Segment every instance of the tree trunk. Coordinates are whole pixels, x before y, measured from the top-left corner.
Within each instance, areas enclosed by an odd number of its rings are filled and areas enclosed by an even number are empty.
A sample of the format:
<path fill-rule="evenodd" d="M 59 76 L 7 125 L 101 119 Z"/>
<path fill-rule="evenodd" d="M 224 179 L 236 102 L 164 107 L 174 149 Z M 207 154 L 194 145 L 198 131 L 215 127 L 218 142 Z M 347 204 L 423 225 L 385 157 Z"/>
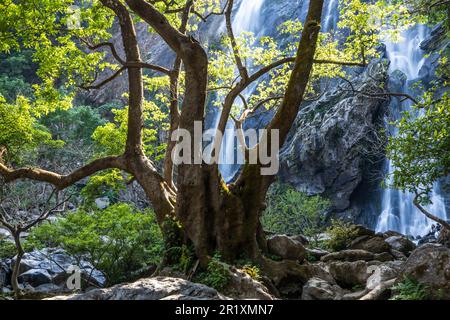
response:
<path fill-rule="evenodd" d="M 11 282 L 14 293 L 16 299 L 19 299 L 21 296 L 21 292 L 18 281 L 18 278 L 20 270 L 20 266 L 21 260 L 24 254 L 24 251 L 21 244 L 20 239 L 20 233 L 14 233 L 13 235 L 16 248 L 17 252 L 17 256 L 15 261 L 11 278 Z"/>

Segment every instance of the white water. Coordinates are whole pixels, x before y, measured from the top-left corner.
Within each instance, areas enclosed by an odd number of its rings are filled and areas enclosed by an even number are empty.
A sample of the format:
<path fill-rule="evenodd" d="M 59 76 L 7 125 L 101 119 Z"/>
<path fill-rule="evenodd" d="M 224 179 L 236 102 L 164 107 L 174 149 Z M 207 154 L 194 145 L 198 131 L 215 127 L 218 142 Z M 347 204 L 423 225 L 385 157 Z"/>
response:
<path fill-rule="evenodd" d="M 384 189 L 382 197 L 382 211 L 378 219 L 376 230 L 382 232 L 389 230 L 393 230 L 405 234 L 416 236 L 422 236 L 428 233 L 433 225 L 433 221 L 425 217 L 413 204 L 414 194 L 393 189 Z M 391 61 L 390 67 L 391 71 L 398 70 L 402 71 L 407 77 L 408 81 L 419 79 L 419 72 L 425 61 L 424 54 L 419 46 L 426 36 L 427 32 L 424 26 L 417 26 L 404 33 L 404 40 L 400 43 L 386 43 L 388 56 Z M 448 219 L 444 203 L 442 199 L 438 194 L 436 185 L 431 195 L 432 204 L 426 208 L 435 215 L 441 218 Z M 402 111 L 409 110 L 412 104 L 408 101 L 401 103 L 399 110 L 391 110 L 395 119 L 400 119 Z M 387 161 L 386 166 L 387 173 L 392 173 L 395 169 L 391 161 Z M 404 86 L 403 92 L 409 92 L 408 84 Z M 395 128 L 391 128 L 393 135 L 397 133 Z M 392 177 L 390 176 L 389 184 L 392 182 Z M 391 109 L 395 106 L 391 105 Z"/>
<path fill-rule="evenodd" d="M 253 32 L 256 34 L 261 32 L 261 16 L 260 12 L 263 4 L 265 0 L 242 0 L 239 6 L 238 10 L 235 14 L 232 22 L 233 24 L 233 30 L 237 36 L 244 32 Z"/>

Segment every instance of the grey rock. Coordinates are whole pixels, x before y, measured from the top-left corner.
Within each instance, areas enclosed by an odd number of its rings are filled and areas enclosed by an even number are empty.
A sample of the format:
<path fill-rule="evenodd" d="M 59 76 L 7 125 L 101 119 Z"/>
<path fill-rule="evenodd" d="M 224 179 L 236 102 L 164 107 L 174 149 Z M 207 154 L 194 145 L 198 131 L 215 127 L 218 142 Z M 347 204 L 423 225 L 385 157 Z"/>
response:
<path fill-rule="evenodd" d="M 392 248 L 403 253 L 403 254 L 408 255 L 416 248 L 416 246 L 412 241 L 407 238 L 403 236 L 392 236 L 384 240 L 392 247 Z"/>
<path fill-rule="evenodd" d="M 294 260 L 303 261 L 305 256 L 306 252 L 305 248 L 301 242 L 293 238 L 286 235 L 275 235 L 268 238 L 267 242 L 269 253 L 279 256 L 284 259 L 290 260 Z"/>
<path fill-rule="evenodd" d="M 341 83 L 336 90 L 325 93 L 322 98 L 306 107 L 299 115 L 291 131 L 290 136 L 280 153 L 280 176 L 282 180 L 293 185 L 299 190 L 310 195 L 325 195 L 332 201 L 333 209 L 338 211 L 347 209 L 350 205 L 350 197 L 363 179 L 363 169 L 368 159 L 368 152 L 362 152 L 363 146 L 371 140 L 378 127 L 383 125 L 379 117 L 384 111 L 385 102 L 378 99 L 371 99 L 361 95 L 354 95 L 350 93 L 351 89 L 345 83 Z M 356 90 L 377 92 L 381 90 L 379 85 L 386 84 L 388 76 L 388 62 L 384 60 L 375 60 L 356 81 Z"/>
<path fill-rule="evenodd" d="M 431 297 L 441 299 L 450 299 L 450 249 L 441 245 L 431 244 L 426 244 L 413 251 L 405 263 L 400 272 L 399 281 L 409 277 L 424 285 Z"/>
<path fill-rule="evenodd" d="M 348 261 L 350 262 L 362 260 L 360 261 L 370 261 L 375 259 L 375 254 L 372 253 L 364 250 L 356 249 L 358 250 L 344 250 L 336 252 L 331 253 L 322 257 L 321 261 L 325 262 L 332 261 Z"/>
<path fill-rule="evenodd" d="M 227 298 L 216 291 L 216 290 L 201 284 L 193 283 L 189 281 L 177 278 L 161 277 L 149 278 L 139 280 L 133 283 L 123 284 L 117 285 L 110 288 L 92 290 L 86 293 L 64 296 L 59 296 L 48 299 L 50 300 L 164 300 L 222 300 Z"/>
<path fill-rule="evenodd" d="M 336 284 L 332 284 L 326 281 L 319 278 L 313 277 L 303 286 L 303 290 L 301 298 L 303 300 L 341 300 L 344 294 L 344 290 Z"/>
<path fill-rule="evenodd" d="M 365 261 L 355 261 L 351 262 L 347 261 L 341 262 L 336 261 L 330 263 L 329 267 L 329 271 L 337 283 L 341 286 L 345 288 L 352 288 L 356 286 L 364 287 L 368 278 L 369 278 L 370 274 L 368 271 L 368 263 Z"/>
<path fill-rule="evenodd" d="M 105 209 L 110 206 L 110 201 L 108 197 L 101 197 L 103 198 L 99 198 L 95 199 L 95 203 L 98 209 L 102 210 Z"/>
<path fill-rule="evenodd" d="M 48 284 L 52 282 L 52 277 L 49 272 L 45 269 L 31 269 L 21 274 L 18 278 L 19 282 L 24 283 L 26 283 L 33 287 L 36 287 L 44 284 Z"/>
<path fill-rule="evenodd" d="M 392 248 L 391 247 L 382 237 L 374 236 L 376 237 L 363 236 L 356 239 L 350 244 L 349 249 L 360 249 L 374 253 L 379 253 L 388 252 Z"/>

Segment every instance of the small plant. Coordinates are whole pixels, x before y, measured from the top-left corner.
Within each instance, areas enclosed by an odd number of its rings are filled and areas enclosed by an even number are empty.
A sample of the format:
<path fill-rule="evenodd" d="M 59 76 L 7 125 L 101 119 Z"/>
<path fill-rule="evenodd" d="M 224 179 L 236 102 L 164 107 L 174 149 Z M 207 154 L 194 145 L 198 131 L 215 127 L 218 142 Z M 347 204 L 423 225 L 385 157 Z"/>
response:
<path fill-rule="evenodd" d="M 15 245 L 11 242 L 5 239 L 0 238 L 0 260 L 2 259 L 11 258 L 15 256 L 16 254 L 16 249 Z"/>
<path fill-rule="evenodd" d="M 356 238 L 358 234 L 358 230 L 355 225 L 341 220 L 332 220 L 332 225 L 327 230 L 328 235 L 329 233 L 330 238 L 327 243 L 328 247 L 332 250 L 337 251 L 342 250 L 348 247 L 352 240 Z"/>
<path fill-rule="evenodd" d="M 391 289 L 395 293 L 391 300 L 424 300 L 428 298 L 427 290 L 425 286 L 419 283 L 414 279 L 410 278 L 406 278 Z"/>
<path fill-rule="evenodd" d="M 252 265 L 246 264 L 248 265 L 244 265 L 241 269 L 241 271 L 248 275 L 253 279 L 259 281 L 261 278 L 260 271 L 259 267 Z"/>
<path fill-rule="evenodd" d="M 208 264 L 206 272 L 201 273 L 196 280 L 199 282 L 215 289 L 218 291 L 224 290 L 228 284 L 231 278 L 231 274 L 229 269 L 229 265 L 221 261 L 221 257 L 220 254 L 216 253 Z"/>

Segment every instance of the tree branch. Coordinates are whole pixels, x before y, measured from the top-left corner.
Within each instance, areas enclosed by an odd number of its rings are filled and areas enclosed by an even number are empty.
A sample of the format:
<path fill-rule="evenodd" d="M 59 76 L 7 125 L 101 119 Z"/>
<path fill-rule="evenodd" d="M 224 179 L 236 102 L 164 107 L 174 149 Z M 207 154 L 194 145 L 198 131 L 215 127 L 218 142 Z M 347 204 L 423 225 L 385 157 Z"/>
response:
<path fill-rule="evenodd" d="M 7 167 L 2 163 L 0 163 L 0 173 L 6 182 L 10 182 L 21 179 L 28 179 L 52 184 L 59 190 L 64 189 L 83 179 L 84 178 L 103 170 L 107 169 L 116 168 L 126 170 L 127 167 L 123 157 L 119 156 L 120 157 L 109 157 L 96 160 L 85 166 L 80 168 L 68 175 L 63 175 L 53 172 L 37 168 L 29 168 L 11 169 Z"/>

